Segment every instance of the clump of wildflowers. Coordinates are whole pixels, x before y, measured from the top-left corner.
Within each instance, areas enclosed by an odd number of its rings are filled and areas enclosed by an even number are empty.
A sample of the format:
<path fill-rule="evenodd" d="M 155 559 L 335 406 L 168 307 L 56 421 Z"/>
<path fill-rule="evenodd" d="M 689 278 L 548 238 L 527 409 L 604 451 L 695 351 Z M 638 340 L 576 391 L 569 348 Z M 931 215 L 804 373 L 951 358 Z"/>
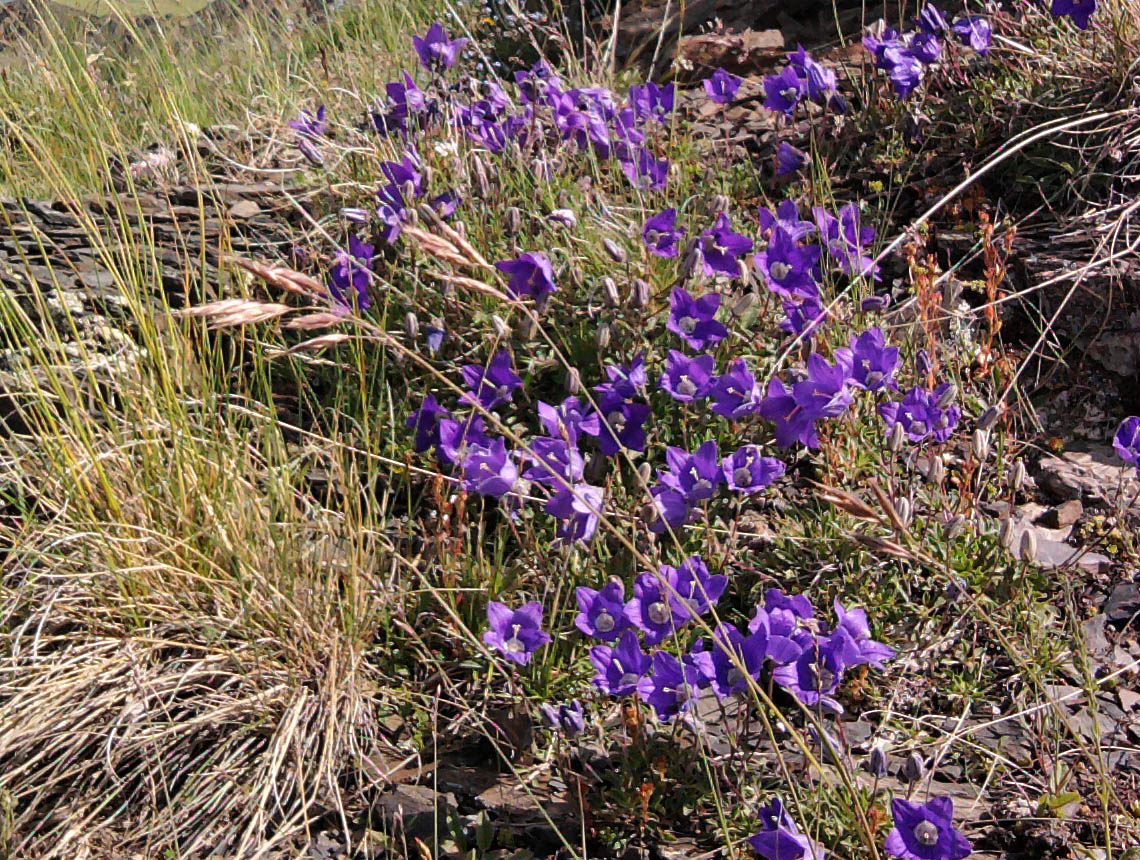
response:
<path fill-rule="evenodd" d="M 878 69 L 887 72 L 898 96 L 905 99 L 921 84 L 926 70 L 941 60 L 944 37 L 951 34 L 978 53 L 984 55 L 988 53 L 992 35 L 990 21 L 980 16 L 968 16 L 957 19 L 951 25 L 935 4 L 927 3 L 910 29 L 899 32 L 880 23 L 879 28 L 864 35 L 863 44 L 871 54 Z"/>

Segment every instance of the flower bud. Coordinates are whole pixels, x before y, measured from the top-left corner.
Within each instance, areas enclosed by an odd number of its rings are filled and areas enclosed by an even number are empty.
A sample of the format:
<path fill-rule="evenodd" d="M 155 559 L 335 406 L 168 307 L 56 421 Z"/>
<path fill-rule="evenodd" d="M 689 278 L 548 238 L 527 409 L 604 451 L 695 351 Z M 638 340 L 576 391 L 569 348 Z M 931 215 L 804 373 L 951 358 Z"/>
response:
<path fill-rule="evenodd" d="M 889 767 L 889 758 L 886 744 L 880 741 L 873 745 L 867 761 L 867 769 L 875 778 L 881 778 L 887 775 Z"/>
<path fill-rule="evenodd" d="M 413 341 L 417 339 L 420 329 L 418 319 L 414 313 L 410 311 L 405 314 L 405 330 L 409 339 Z"/>
<path fill-rule="evenodd" d="M 997 534 L 1000 545 L 1007 550 L 1011 550 L 1013 543 L 1013 527 L 1012 522 L 1007 517 L 1001 520 Z"/>
<path fill-rule="evenodd" d="M 925 376 L 931 372 L 933 368 L 933 364 L 928 353 L 925 349 L 919 349 L 915 357 L 915 365 L 916 373 L 920 376 Z"/>
<path fill-rule="evenodd" d="M 522 214 L 519 208 L 513 206 L 506 209 L 506 224 L 508 233 L 514 235 L 520 232 L 522 221 Z"/>
<path fill-rule="evenodd" d="M 560 208 L 567 208 L 570 198 L 569 188 L 562 188 L 558 195 L 558 204 Z"/>
<path fill-rule="evenodd" d="M 901 497 L 893 501 L 893 505 L 903 526 L 909 526 L 912 514 L 912 507 L 910 502 L 906 497 Z"/>
<path fill-rule="evenodd" d="M 491 316 L 491 323 L 496 335 L 501 339 L 507 339 L 510 335 L 510 328 L 500 315 L 495 314 Z"/>
<path fill-rule="evenodd" d="M 990 430 L 997 422 L 1001 415 L 1001 410 L 998 405 L 992 405 L 986 409 L 978 419 L 977 424 L 978 429 L 985 431 Z"/>
<path fill-rule="evenodd" d="M 472 174 L 473 173 L 476 186 L 482 198 L 487 199 L 490 189 L 486 169 L 477 153 L 471 157 Z"/>
<path fill-rule="evenodd" d="M 717 194 L 712 198 L 710 207 L 713 214 L 717 215 L 728 212 L 732 203 L 727 196 L 722 194 Z"/>
<path fill-rule="evenodd" d="M 628 258 L 626 250 L 608 237 L 604 237 L 602 241 L 604 249 L 613 261 L 619 264 L 625 264 Z"/>
<path fill-rule="evenodd" d="M 595 341 L 599 350 L 604 350 L 610 345 L 612 334 L 611 326 L 607 323 L 602 323 L 597 328 Z"/>
<path fill-rule="evenodd" d="M 620 296 L 616 282 L 612 277 L 605 276 L 602 280 L 603 293 L 608 304 L 612 307 L 618 307 L 621 303 Z"/>
<path fill-rule="evenodd" d="M 467 238 L 467 233 L 465 223 L 462 221 L 456 221 L 452 224 L 452 228 L 461 239 L 466 240 Z"/>
<path fill-rule="evenodd" d="M 345 207 L 340 210 L 340 216 L 345 220 L 356 223 L 367 223 L 370 217 L 370 213 L 365 209 L 353 207 Z"/>
<path fill-rule="evenodd" d="M 983 461 L 987 459 L 990 448 L 990 433 L 986 430 L 978 429 L 973 432 L 971 443 L 971 453 L 974 458 L 979 461 Z"/>
<path fill-rule="evenodd" d="M 580 374 L 577 368 L 572 367 L 568 369 L 565 386 L 568 396 L 576 396 L 581 390 L 581 383 Z"/>
<path fill-rule="evenodd" d="M 940 409 L 945 409 L 951 405 L 957 397 L 958 391 L 957 386 L 953 383 L 949 383 L 946 388 L 939 397 L 936 402 L 936 406 Z"/>
<path fill-rule="evenodd" d="M 1009 473 L 1009 488 L 1014 492 L 1019 491 L 1026 480 L 1026 469 L 1023 461 L 1018 459 L 1014 464 Z"/>
<path fill-rule="evenodd" d="M 930 483 L 937 486 L 941 484 L 945 476 L 945 467 L 941 457 L 935 456 L 930 463 L 925 476 Z"/>
<path fill-rule="evenodd" d="M 643 279 L 638 278 L 633 280 L 632 289 L 632 301 L 635 306 L 640 307 L 645 307 L 649 304 L 651 297 L 651 288 L 649 283 Z"/>
<path fill-rule="evenodd" d="M 900 422 L 896 422 L 892 427 L 888 437 L 888 447 L 891 452 L 896 453 L 901 450 L 905 437 L 905 430 L 903 426 Z"/>
<path fill-rule="evenodd" d="M 320 151 L 312 142 L 302 137 L 298 142 L 298 148 L 308 161 L 315 166 L 323 166 L 324 160 L 323 154 Z"/>
<path fill-rule="evenodd" d="M 945 524 L 944 533 L 948 539 L 953 539 L 958 537 L 965 531 L 966 519 L 963 515 L 957 515 Z"/>
<path fill-rule="evenodd" d="M 652 465 L 648 462 L 643 462 L 638 467 L 637 471 L 640 482 L 647 487 L 652 477 Z"/>
<path fill-rule="evenodd" d="M 900 775 L 907 783 L 914 783 L 922 779 L 926 772 L 924 758 L 917 752 L 912 752 L 904 761 L 900 771 Z"/>
<path fill-rule="evenodd" d="M 415 184 L 412 180 L 408 180 L 399 187 L 404 200 L 410 201 L 415 199 L 416 193 L 416 188 Z"/>
<path fill-rule="evenodd" d="M 736 299 L 732 306 L 732 315 L 739 317 L 744 316 L 753 306 L 757 299 L 757 293 L 749 291 L 744 293 Z"/>
<path fill-rule="evenodd" d="M 866 298 L 861 302 L 860 309 L 864 312 L 882 312 L 889 308 L 891 299 L 888 293 L 880 296 L 871 296 Z"/>
<path fill-rule="evenodd" d="M 1035 529 L 1030 526 L 1024 530 L 1021 536 L 1019 547 L 1019 556 L 1022 561 L 1029 563 L 1035 561 L 1037 553 L 1037 539 Z"/>
<path fill-rule="evenodd" d="M 577 224 L 577 217 L 571 209 L 556 209 L 547 216 L 547 220 L 569 228 L 574 228 Z"/>
<path fill-rule="evenodd" d="M 538 328 L 537 315 L 526 314 L 520 320 L 518 326 L 518 330 L 520 337 L 529 342 L 534 339 Z"/>

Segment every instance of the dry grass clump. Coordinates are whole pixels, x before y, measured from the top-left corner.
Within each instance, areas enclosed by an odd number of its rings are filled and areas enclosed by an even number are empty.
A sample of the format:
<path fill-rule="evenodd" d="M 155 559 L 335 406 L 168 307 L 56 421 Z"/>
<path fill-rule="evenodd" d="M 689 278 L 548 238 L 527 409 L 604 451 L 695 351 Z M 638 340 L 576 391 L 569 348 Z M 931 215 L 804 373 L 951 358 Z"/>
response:
<path fill-rule="evenodd" d="M 15 855 L 33 857 L 76 857 L 105 839 L 118 850 L 175 851 L 178 857 L 226 845 L 239 856 L 253 856 L 289 839 L 315 817 L 337 812 L 342 779 L 374 732 L 376 703 L 362 655 L 383 620 L 387 598 L 373 581 L 382 556 L 366 532 L 352 528 L 360 512 L 333 515 L 295 488 L 285 462 L 269 463 L 264 452 L 285 449 L 273 432 L 193 404 L 178 412 L 149 394 L 133 398 L 127 388 L 118 394 L 127 405 L 117 422 L 87 412 L 79 403 L 50 406 L 33 395 L 19 409 L 36 432 L 4 443 L 7 496 L 35 498 L 36 517 L 11 506 L 0 531 L 8 550 L 0 581 L 0 787 L 15 801 Z"/>

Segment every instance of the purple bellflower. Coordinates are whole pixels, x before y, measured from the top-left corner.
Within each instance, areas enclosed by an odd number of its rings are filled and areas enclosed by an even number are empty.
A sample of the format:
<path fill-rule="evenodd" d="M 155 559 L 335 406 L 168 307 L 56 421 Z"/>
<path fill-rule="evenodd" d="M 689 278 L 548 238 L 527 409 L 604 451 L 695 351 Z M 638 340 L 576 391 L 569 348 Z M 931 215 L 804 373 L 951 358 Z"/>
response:
<path fill-rule="evenodd" d="M 709 99 L 718 104 L 729 104 L 735 97 L 743 82 L 741 78 L 718 68 L 710 77 L 704 81 L 704 89 Z"/>
<path fill-rule="evenodd" d="M 745 494 L 752 494 L 764 490 L 783 474 L 785 470 L 783 462 L 775 458 L 762 456 L 759 448 L 754 445 L 745 445 L 722 460 L 722 470 L 728 489 Z"/>
<path fill-rule="evenodd" d="M 675 258 L 679 252 L 678 244 L 683 238 L 685 234 L 685 228 L 676 226 L 677 212 L 675 208 L 669 208 L 650 218 L 645 223 L 642 234 L 643 240 L 649 251 L 654 255 L 666 258 Z"/>
<path fill-rule="evenodd" d="M 1130 416 L 1122 421 L 1118 428 L 1113 440 L 1113 447 L 1120 458 L 1136 467 L 1140 473 L 1140 416 Z"/>
<path fill-rule="evenodd" d="M 936 35 L 947 32 L 950 26 L 942 11 L 933 3 L 929 2 L 924 5 L 917 19 L 917 23 L 921 31 L 929 34 Z"/>
<path fill-rule="evenodd" d="M 564 489 L 567 484 L 572 484 L 582 480 L 584 471 L 584 460 L 578 449 L 562 439 L 549 437 L 537 437 L 530 440 L 530 452 L 526 456 L 535 464 L 523 474 L 526 479 L 556 489 Z"/>
<path fill-rule="evenodd" d="M 700 445 L 696 452 L 690 454 L 683 449 L 669 446 L 666 453 L 666 458 L 670 471 L 658 474 L 663 485 L 681 494 L 689 504 L 709 498 L 715 493 L 717 487 L 724 479 L 720 468 L 716 441 L 710 440 Z"/>
<path fill-rule="evenodd" d="M 823 860 L 825 852 L 820 845 L 801 832 L 779 798 L 773 798 L 769 805 L 759 810 L 763 830 L 749 839 L 749 844 L 756 853 L 767 860 Z"/>
<path fill-rule="evenodd" d="M 960 418 L 960 409 L 955 403 L 944 408 L 938 407 L 938 400 L 949 389 L 950 383 L 943 383 L 932 393 L 917 385 L 906 393 L 900 402 L 887 403 L 880 406 L 880 413 L 890 431 L 897 423 L 902 425 L 909 441 L 918 443 L 930 438 L 939 443 L 945 443 L 952 434 Z"/>
<path fill-rule="evenodd" d="M 651 657 L 642 651 L 636 632 L 631 629 L 626 629 L 616 646 L 594 646 L 590 651 L 589 658 L 596 671 L 593 681 L 598 689 L 611 696 L 625 696 L 633 694 L 637 689 L 638 684 L 651 668 Z"/>
<path fill-rule="evenodd" d="M 584 634 L 606 641 L 617 640 L 631 624 L 624 614 L 624 588 L 621 581 L 615 579 L 606 584 L 602 589 L 597 590 L 582 586 L 575 589 L 579 612 L 575 620 L 576 627 Z"/>
<path fill-rule="evenodd" d="M 955 20 L 951 28 L 962 44 L 967 45 L 982 55 L 988 54 L 992 39 L 992 26 L 988 18 L 978 16 L 967 16 Z M 1096 7 L 1096 0 L 1054 0 L 1051 10 L 1053 14 L 1070 14 L 1079 29 L 1085 29 L 1088 25 L 1088 19 Z M 1057 13 L 1057 7 L 1066 5 L 1071 9 L 1067 12 Z M 1084 25 L 1080 25 L 1083 19 Z"/>
<path fill-rule="evenodd" d="M 496 267 L 510 277 L 507 287 L 508 293 L 515 298 L 526 296 L 539 299 L 549 295 L 557 290 L 551 261 L 545 255 L 538 253 L 523 253 L 514 260 L 496 262 Z"/>
<path fill-rule="evenodd" d="M 667 392 L 676 400 L 682 402 L 690 402 L 705 398 L 713 388 L 714 382 L 712 375 L 715 367 L 714 358 L 710 355 L 702 355 L 690 358 L 675 350 L 670 350 L 666 363 L 666 368 L 660 379 L 659 387 Z"/>
<path fill-rule="evenodd" d="M 538 648 L 551 641 L 551 636 L 542 630 L 543 611 L 540 602 L 531 602 L 513 611 L 501 602 L 491 602 L 488 606 L 488 618 L 490 629 L 483 634 L 484 643 L 500 652 L 505 658 L 521 665 L 528 665 Z"/>
<path fill-rule="evenodd" d="M 891 806 L 895 826 L 887 837 L 884 847 L 889 855 L 907 860 L 961 860 L 972 854 L 972 844 L 953 827 L 953 800 L 949 797 L 934 797 L 924 804 L 916 804 L 900 798 L 893 799 Z"/>
<path fill-rule="evenodd" d="M 778 227 L 784 231 L 795 241 L 805 238 L 815 232 L 817 228 L 814 221 L 800 220 L 798 207 L 795 201 L 789 198 L 779 203 L 775 215 L 765 207 L 759 207 L 758 216 L 762 233 L 770 236 L 774 229 Z"/>
<path fill-rule="evenodd" d="M 732 231 L 729 216 L 725 213 L 721 213 L 713 227 L 701 232 L 699 246 L 706 275 L 722 274 L 732 278 L 740 277 L 740 268 L 739 259 L 753 249 L 753 241 L 747 237 Z"/>
<path fill-rule="evenodd" d="M 422 453 L 439 444 L 440 436 L 440 421 L 450 415 L 449 411 L 440 405 L 434 395 L 428 394 L 424 398 L 419 409 L 415 410 L 407 419 L 407 426 L 415 431 L 414 449 L 418 453 Z"/>
<path fill-rule="evenodd" d="M 339 252 L 330 273 L 329 290 L 335 309 L 348 310 L 354 301 L 360 310 L 367 310 L 371 303 L 368 291 L 372 276 L 371 268 L 374 251 L 374 246 L 349 235 L 349 253 Z"/>
<path fill-rule="evenodd" d="M 618 394 L 612 392 L 602 396 L 599 402 L 600 412 L 598 426 L 598 433 L 600 449 L 605 456 L 615 456 L 623 449 L 643 451 L 646 445 L 645 423 L 651 413 L 650 407 L 646 404 L 629 402 Z"/>
<path fill-rule="evenodd" d="M 289 121 L 288 125 L 304 137 L 313 138 L 323 136 L 327 132 L 326 109 L 324 105 L 320 105 L 315 114 L 305 109 L 300 109 L 298 119 Z"/>
<path fill-rule="evenodd" d="M 819 441 L 815 423 L 818 419 L 839 417 L 851 403 L 851 393 L 847 385 L 850 367 L 838 353 L 835 365 L 830 364 L 816 352 L 808 357 L 808 378 L 795 384 L 789 392 L 777 377 L 770 381 L 767 396 L 761 406 L 760 414 L 776 424 L 776 442 L 781 447 L 790 447 L 797 441 L 810 448 L 818 448 Z"/>
<path fill-rule="evenodd" d="M 701 676 L 699 670 L 691 664 L 684 664 L 669 652 L 659 651 L 653 654 L 651 665 L 651 674 L 639 681 L 637 690 L 642 699 L 652 706 L 660 721 L 667 722 L 679 713 L 691 709 L 698 699 Z"/>
<path fill-rule="evenodd" d="M 720 306 L 721 298 L 719 294 L 711 293 L 696 300 L 684 289 L 678 287 L 673 289 L 671 296 L 671 309 L 667 323 L 668 330 L 678 335 L 694 350 L 702 351 L 724 339 L 728 333 L 727 328 L 715 319 L 715 315 Z"/>
<path fill-rule="evenodd" d="M 879 277 L 878 269 L 873 260 L 863 252 L 875 239 L 874 227 L 861 227 L 858 205 L 850 202 L 840 209 L 837 218 L 818 207 L 813 210 L 821 235 L 834 259 L 838 262 L 843 271 L 852 276 L 873 277 L 878 281 Z"/>
<path fill-rule="evenodd" d="M 579 483 L 569 487 L 561 487 L 545 504 L 544 511 L 560 521 L 556 534 L 562 544 L 587 543 L 595 536 L 604 506 L 604 493 L 602 489 L 585 483 Z"/>
<path fill-rule="evenodd" d="M 817 638 L 807 642 L 801 655 L 793 662 L 775 669 L 772 676 L 774 681 L 787 689 L 801 702 L 809 707 L 819 705 L 835 713 L 842 713 L 842 707 L 831 697 L 842 681 L 844 671 L 854 663 L 859 654 L 857 646 L 845 629 L 838 629 L 829 636 Z"/>
<path fill-rule="evenodd" d="M 639 148 L 635 154 L 631 152 L 630 157 L 621 160 L 622 169 L 633 186 L 639 189 L 648 191 L 661 190 L 666 186 L 670 162 L 666 159 L 656 159 L 647 148 Z"/>
<path fill-rule="evenodd" d="M 776 176 L 782 176 L 789 175 L 797 172 L 807 165 L 809 161 L 807 154 L 785 142 L 780 142 L 777 151 L 777 163 Z"/>
<path fill-rule="evenodd" d="M 870 391 L 877 391 L 884 388 L 898 389 L 893 376 L 899 364 L 899 348 L 886 346 L 884 334 L 880 328 L 875 327 L 850 340 L 850 349 L 841 351 L 848 354 L 852 369 L 850 380 L 852 385 Z"/>
<path fill-rule="evenodd" d="M 582 433 L 597 436 L 599 431 L 598 416 L 584 408 L 580 400 L 575 397 L 569 397 L 556 407 L 540 401 L 538 405 L 539 420 L 544 429 L 551 437 L 563 439 L 572 446 L 576 446 Z"/>
<path fill-rule="evenodd" d="M 857 607 L 846 611 L 836 598 L 834 605 L 837 618 L 836 628 L 846 630 L 857 646 L 857 656 L 851 665 L 867 664 L 879 669 L 883 669 L 883 663 L 896 655 L 896 651 L 887 645 L 872 640 L 865 610 Z"/>
<path fill-rule="evenodd" d="M 748 689 L 748 678 L 758 679 L 764 667 L 767 655 L 767 637 L 762 631 L 746 637 L 731 625 L 721 624 L 715 629 L 710 648 L 692 652 L 690 656 L 693 664 L 710 685 L 718 698 L 725 698 Z M 738 667 L 737 662 L 743 664 L 744 672 Z"/>
<path fill-rule="evenodd" d="M 450 69 L 455 63 L 462 49 L 468 44 L 469 40 L 465 38 L 450 40 L 446 31 L 440 22 L 435 22 L 422 38 L 418 36 L 413 36 L 413 45 L 423 67 L 430 71 L 436 71 Z"/>
<path fill-rule="evenodd" d="M 765 77 L 763 84 L 766 95 L 764 107 L 774 112 L 782 113 L 790 120 L 799 103 L 806 94 L 807 88 L 806 81 L 801 79 L 793 65 L 787 65 L 780 74 Z"/>
<path fill-rule="evenodd" d="M 647 572 L 640 573 L 634 584 L 634 596 L 626 603 L 624 611 L 630 623 L 644 634 L 644 641 L 647 646 L 657 645 L 671 635 L 688 621 L 690 616 L 677 617 L 670 599 L 670 591 L 676 589 L 678 570 L 668 565 L 660 565 L 659 573 Z"/>
<path fill-rule="evenodd" d="M 549 104 L 561 94 L 562 80 L 544 60 L 540 60 L 528 70 L 514 72 L 514 79 L 519 90 L 521 100 L 525 103 L 532 103 Z"/>
<path fill-rule="evenodd" d="M 512 400 L 514 391 L 523 386 L 522 379 L 512 370 L 510 354 L 503 349 L 495 354 L 488 367 L 472 364 L 461 367 L 460 372 L 466 384 L 470 390 L 460 398 L 464 402 L 480 405 L 488 410 Z"/>
<path fill-rule="evenodd" d="M 596 386 L 594 390 L 604 397 L 611 395 L 624 399 L 633 399 L 643 392 L 648 382 L 648 376 L 644 352 L 640 352 L 628 368 L 618 365 L 607 365 L 606 370 L 610 383 Z"/>
<path fill-rule="evenodd" d="M 798 301 L 792 300 L 785 300 L 782 305 L 786 317 L 778 323 L 781 329 L 797 337 L 805 340 L 813 336 L 816 330 L 823 325 L 827 318 L 827 312 L 818 297 L 809 297 Z"/>
<path fill-rule="evenodd" d="M 819 274 L 818 264 L 821 256 L 821 249 L 817 244 L 799 245 L 792 236 L 778 224 L 773 227 L 767 248 L 753 256 L 754 264 L 764 278 L 769 290 L 785 297 L 794 299 L 819 298 L 818 278 Z"/>
<path fill-rule="evenodd" d="M 745 359 L 736 359 L 724 375 L 717 378 L 711 392 L 712 403 L 709 409 L 716 414 L 734 420 L 755 414 L 759 411 L 763 396 L 762 390 L 747 365 Z"/>
<path fill-rule="evenodd" d="M 652 119 L 659 123 L 664 123 L 669 114 L 673 111 L 675 103 L 675 83 L 670 83 L 663 87 L 648 81 L 643 87 L 635 85 L 630 87 L 628 100 L 638 120 L 642 122 Z"/>
<path fill-rule="evenodd" d="M 571 703 L 554 706 L 547 703 L 541 703 L 540 709 L 547 724 L 551 729 L 561 732 L 570 738 L 579 737 L 585 730 L 585 717 L 581 703 L 574 699 Z"/>
<path fill-rule="evenodd" d="M 650 491 L 651 501 L 654 518 L 650 525 L 650 531 L 656 534 L 661 534 L 668 530 L 677 530 L 689 520 L 692 511 L 686 498 L 683 494 L 661 483 Z"/>
<path fill-rule="evenodd" d="M 461 462 L 464 490 L 499 499 L 512 492 L 518 483 L 519 473 L 513 454 L 506 449 L 504 439 L 494 439 L 487 446 L 477 445 L 469 447 L 466 457 Z"/>
<path fill-rule="evenodd" d="M 468 450 L 475 447 L 485 447 L 490 445 L 490 440 L 484 432 L 484 422 L 482 416 L 474 415 L 461 420 L 444 418 L 439 421 L 437 452 L 441 461 L 450 465 L 460 464 L 466 459 Z"/>
<path fill-rule="evenodd" d="M 786 595 L 779 589 L 774 588 L 766 590 L 764 607 L 758 607 L 756 615 L 750 623 L 749 628 L 753 633 L 759 625 L 768 624 L 772 635 L 800 639 L 814 623 L 814 609 L 806 595 Z"/>
<path fill-rule="evenodd" d="M 685 560 L 676 571 L 675 577 L 671 581 L 674 587 L 668 592 L 668 599 L 673 610 L 673 614 L 681 624 L 707 613 L 720 599 L 727 587 L 728 577 L 723 575 L 711 575 L 704 561 L 698 556 L 694 555 Z"/>

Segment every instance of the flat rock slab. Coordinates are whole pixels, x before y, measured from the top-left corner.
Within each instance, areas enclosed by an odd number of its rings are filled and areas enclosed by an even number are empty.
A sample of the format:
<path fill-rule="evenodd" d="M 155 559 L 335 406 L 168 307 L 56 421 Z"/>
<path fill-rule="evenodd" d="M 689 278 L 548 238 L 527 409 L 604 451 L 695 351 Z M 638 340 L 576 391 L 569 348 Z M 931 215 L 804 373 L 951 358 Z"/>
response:
<path fill-rule="evenodd" d="M 1113 449 L 1100 447 L 1087 451 L 1068 451 L 1059 456 L 1046 456 L 1038 463 L 1036 480 L 1039 486 L 1059 500 L 1076 500 L 1101 506 L 1112 506 L 1122 491 L 1124 502 L 1133 502 L 1133 509 L 1139 509 L 1134 501 L 1140 486 L 1136 469 L 1130 466 L 1124 467 Z"/>

